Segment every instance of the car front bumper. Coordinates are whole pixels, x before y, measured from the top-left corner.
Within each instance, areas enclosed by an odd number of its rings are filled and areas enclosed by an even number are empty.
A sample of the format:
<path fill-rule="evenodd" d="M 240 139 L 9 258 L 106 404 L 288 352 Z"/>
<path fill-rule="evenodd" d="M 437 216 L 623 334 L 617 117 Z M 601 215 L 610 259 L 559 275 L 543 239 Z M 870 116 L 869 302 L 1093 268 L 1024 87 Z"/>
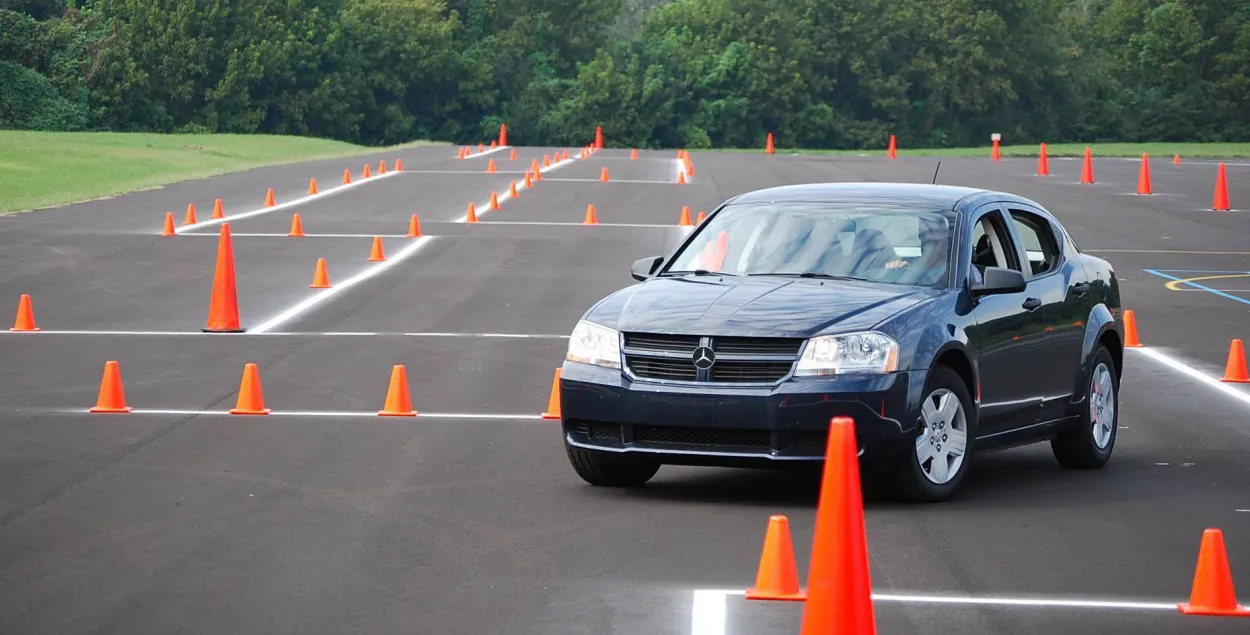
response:
<path fill-rule="evenodd" d="M 895 457 L 915 430 L 924 372 L 904 372 L 873 376 L 788 379 L 772 386 L 754 387 L 719 384 L 677 384 L 632 380 L 617 370 L 566 361 L 561 372 L 560 397 L 564 436 L 569 445 L 592 450 L 653 455 L 665 464 L 728 465 L 822 460 L 824 456 L 830 420 L 843 415 L 854 419 L 860 456 L 866 459 Z"/>

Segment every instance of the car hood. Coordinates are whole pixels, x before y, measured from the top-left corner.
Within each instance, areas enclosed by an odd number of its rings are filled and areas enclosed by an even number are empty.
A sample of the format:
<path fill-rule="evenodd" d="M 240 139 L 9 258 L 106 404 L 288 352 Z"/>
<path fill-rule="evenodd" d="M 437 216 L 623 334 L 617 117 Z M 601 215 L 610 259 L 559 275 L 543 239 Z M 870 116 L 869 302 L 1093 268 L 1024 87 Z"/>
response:
<path fill-rule="evenodd" d="M 601 324 L 624 331 L 687 333 L 768 337 L 808 337 L 826 332 L 843 332 L 870 328 L 896 313 L 938 293 L 935 289 L 863 282 L 771 277 L 702 276 L 654 278 L 611 295 L 593 309 L 586 318 Z"/>

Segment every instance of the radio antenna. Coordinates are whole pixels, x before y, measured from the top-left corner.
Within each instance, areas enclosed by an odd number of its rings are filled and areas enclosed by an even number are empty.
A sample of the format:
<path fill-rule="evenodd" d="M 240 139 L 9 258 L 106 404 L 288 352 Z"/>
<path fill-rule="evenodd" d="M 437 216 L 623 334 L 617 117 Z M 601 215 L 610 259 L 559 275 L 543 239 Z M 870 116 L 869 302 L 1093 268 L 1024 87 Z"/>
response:
<path fill-rule="evenodd" d="M 933 178 L 932 184 L 936 185 L 936 183 L 939 170 L 940 172 L 941 161 L 939 160 L 937 164 Z"/>

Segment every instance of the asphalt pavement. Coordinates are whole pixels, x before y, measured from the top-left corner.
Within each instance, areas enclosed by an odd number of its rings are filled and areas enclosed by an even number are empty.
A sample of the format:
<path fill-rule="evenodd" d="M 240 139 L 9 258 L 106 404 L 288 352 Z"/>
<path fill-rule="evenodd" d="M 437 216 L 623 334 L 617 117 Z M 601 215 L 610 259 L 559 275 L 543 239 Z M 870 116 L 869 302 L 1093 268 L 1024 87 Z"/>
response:
<path fill-rule="evenodd" d="M 734 194 L 779 184 L 852 180 L 930 182 L 936 158 L 691 153 L 696 176 L 678 185 L 676 152 L 609 149 L 552 163 L 533 187 L 505 196 L 531 163 L 565 148 L 515 148 L 459 160 L 453 147 L 422 147 L 387 155 L 258 169 L 69 207 L 0 217 L 0 300 L 31 294 L 40 332 L 0 334 L 0 633 L 426 633 L 444 635 L 777 635 L 799 632 L 802 604 L 747 601 L 739 593 L 753 582 L 769 514 L 788 515 L 804 580 L 818 488 L 810 475 L 666 466 L 646 487 L 623 491 L 592 488 L 576 478 L 564 455 L 557 423 L 539 418 L 574 323 L 591 303 L 628 283 L 631 262 L 668 251 L 681 239 L 680 210 L 709 211 Z M 1127 352 L 1117 453 L 1106 470 L 1084 473 L 1061 470 L 1045 445 L 980 456 L 961 497 L 946 504 L 909 507 L 869 494 L 864 501 L 879 633 L 1241 633 L 1249 621 L 1184 616 L 1168 606 L 1187 599 L 1203 529 L 1222 528 L 1243 604 L 1250 593 L 1250 387 L 1219 383 L 1231 339 L 1250 336 L 1250 164 L 1228 163 L 1233 212 L 1210 211 L 1215 163 L 1152 159 L 1153 196 L 1135 196 L 1138 162 L 1095 157 L 1095 185 L 1080 185 L 1080 161 L 1051 159 L 1051 177 L 1035 176 L 1035 159 L 983 159 L 943 159 L 937 182 L 1009 191 L 1035 199 L 1060 217 L 1083 249 L 1112 261 L 1147 348 Z M 220 228 L 209 216 L 215 198 L 222 198 L 233 239 L 244 334 L 203 334 Z M 108 359 L 119 361 L 131 414 L 90 415 Z M 246 363 L 257 363 L 271 417 L 230 416 Z M 395 364 L 406 365 L 417 418 L 377 418 Z M 200 224 L 160 237 L 165 212 L 181 224 L 187 203 L 195 203 Z M 326 258 L 332 290 L 310 290 L 316 259 Z M 358 184 L 305 200 L 309 177 L 324 191 L 339 185 L 345 168 Z M 393 171 L 359 183 L 361 167 L 383 160 Z M 372 236 L 382 236 L 388 262 L 367 262 Z M 300 215 L 306 237 L 286 237 L 294 212 Z M 404 237 L 415 213 L 425 236 Z M 274 188 L 278 208 L 262 208 L 266 189 Z M 492 191 L 503 198 L 500 210 L 488 210 Z M 480 222 L 462 222 L 472 202 Z M 582 224 L 591 204 L 599 224 Z"/>

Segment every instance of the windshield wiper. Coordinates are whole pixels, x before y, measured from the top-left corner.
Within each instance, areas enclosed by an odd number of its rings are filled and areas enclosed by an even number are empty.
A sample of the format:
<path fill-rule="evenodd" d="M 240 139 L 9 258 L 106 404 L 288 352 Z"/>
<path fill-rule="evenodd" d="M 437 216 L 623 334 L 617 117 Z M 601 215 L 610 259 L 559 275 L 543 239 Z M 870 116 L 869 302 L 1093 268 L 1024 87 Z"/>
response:
<path fill-rule="evenodd" d="M 662 274 L 663 276 L 692 275 L 700 276 L 723 275 L 733 276 L 736 274 L 720 271 L 712 271 L 704 269 L 697 269 L 695 270 L 677 270 L 667 271 Z"/>
<path fill-rule="evenodd" d="M 819 272 L 775 272 L 771 273 L 752 273 L 746 275 L 753 276 L 791 276 L 803 278 L 815 278 L 833 280 L 858 280 L 862 281 L 864 279 L 854 277 L 830 274 Z"/>

